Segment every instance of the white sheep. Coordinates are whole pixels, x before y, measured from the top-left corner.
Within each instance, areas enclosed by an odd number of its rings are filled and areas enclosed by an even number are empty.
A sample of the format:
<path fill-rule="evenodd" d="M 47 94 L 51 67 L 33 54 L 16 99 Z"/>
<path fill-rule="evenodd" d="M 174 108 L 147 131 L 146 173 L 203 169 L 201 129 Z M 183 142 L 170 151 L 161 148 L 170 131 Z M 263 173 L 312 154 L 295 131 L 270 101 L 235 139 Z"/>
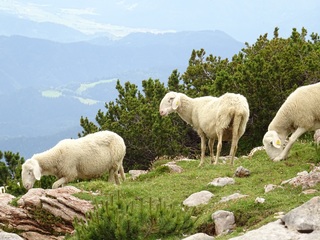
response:
<path fill-rule="evenodd" d="M 160 104 L 160 108 L 159 109 L 160 115 L 165 116 L 173 112 L 177 112 L 180 117 L 186 122 L 191 125 L 201 138 L 201 160 L 199 166 L 201 166 L 204 162 L 206 146 L 206 138 L 210 139 L 208 143 L 211 157 L 211 163 L 213 163 L 214 157 L 213 149 L 215 140 L 218 137 L 218 142 L 216 155 L 214 164 L 217 164 L 220 154 L 223 140 L 232 142 L 230 151 L 231 159 L 231 164 L 233 164 L 234 157 L 237 150 L 238 142 L 245 131 L 247 122 L 249 117 L 249 106 L 246 98 L 240 94 L 226 93 L 218 98 L 209 96 L 195 98 L 191 98 L 182 93 L 170 92 L 165 95 Z"/>
<path fill-rule="evenodd" d="M 66 139 L 61 141 L 54 147 L 44 152 L 34 155 L 22 165 L 22 179 L 23 185 L 27 190 L 33 187 L 35 180 L 40 180 L 41 176 L 46 175 L 54 175 L 59 179 L 53 184 L 52 188 L 57 188 L 67 183 L 76 179 L 90 179 L 98 177 L 107 172 L 109 172 L 109 181 L 118 184 L 120 184 L 118 172 L 120 172 L 121 177 L 124 181 L 125 177 L 123 167 L 123 161 L 126 151 L 126 147 L 122 138 L 116 133 L 109 131 L 100 131 L 78 139 Z"/>
<path fill-rule="evenodd" d="M 304 133 L 308 131 L 312 131 L 320 128 L 320 83 L 317 83 L 297 88 L 293 93 L 292 92 L 280 108 L 274 118 L 269 125 L 268 130 L 264 136 L 263 141 L 268 156 L 275 161 L 279 161 L 287 158 L 289 152 L 294 142 Z M 287 144 L 285 146 L 285 141 L 291 133 Z"/>

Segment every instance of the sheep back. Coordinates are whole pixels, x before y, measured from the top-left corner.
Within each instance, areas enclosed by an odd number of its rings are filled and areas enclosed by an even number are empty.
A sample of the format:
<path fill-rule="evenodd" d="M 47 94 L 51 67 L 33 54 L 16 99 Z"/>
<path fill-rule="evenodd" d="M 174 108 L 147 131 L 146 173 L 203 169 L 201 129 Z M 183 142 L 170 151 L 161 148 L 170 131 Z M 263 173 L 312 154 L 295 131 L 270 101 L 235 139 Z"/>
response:
<path fill-rule="evenodd" d="M 245 131 L 246 125 L 249 118 L 249 106 L 247 100 L 243 95 L 239 94 L 230 93 L 226 93 L 219 97 L 219 101 L 217 101 L 217 107 L 216 105 L 217 113 L 217 128 L 226 129 L 227 129 L 230 124 L 230 123 L 235 116 L 240 116 L 242 120 L 240 126 L 239 133 L 240 137 Z"/>
<path fill-rule="evenodd" d="M 112 168 L 118 170 L 122 164 L 126 149 L 125 143 L 121 137 L 115 133 L 110 131 L 102 131 L 96 133 L 85 135 L 87 136 L 77 139 L 66 139 L 61 141 L 51 149 L 39 154 L 35 154 L 32 158 L 37 159 L 44 175 L 54 175 L 59 178 L 63 177 L 67 177 L 69 182 L 77 178 L 82 179 L 91 179 L 100 176 Z"/>
<path fill-rule="evenodd" d="M 292 93 L 289 96 L 283 104 L 278 111 L 276 115 L 269 125 L 268 130 L 274 130 L 281 135 L 287 135 L 291 133 L 299 127 L 306 129 L 308 131 L 315 130 L 320 127 L 320 109 L 319 105 L 320 101 L 320 83 L 303 86 L 298 88 Z"/>
<path fill-rule="evenodd" d="M 242 136 L 245 131 L 249 116 L 249 106 L 246 98 L 239 94 L 230 93 L 226 93 L 218 98 L 214 97 L 205 97 L 207 99 L 197 98 L 194 104 L 202 107 L 193 107 L 192 121 L 195 129 L 201 129 L 205 134 L 206 132 L 207 137 L 212 138 L 216 136 L 216 132 L 220 130 L 220 129 L 224 130 L 223 140 L 230 141 L 232 138 L 232 129 L 231 124 L 235 117 L 235 116 L 239 116 L 241 119 L 239 124 L 238 135 L 239 137 Z M 216 131 L 212 131 L 213 128 Z"/>

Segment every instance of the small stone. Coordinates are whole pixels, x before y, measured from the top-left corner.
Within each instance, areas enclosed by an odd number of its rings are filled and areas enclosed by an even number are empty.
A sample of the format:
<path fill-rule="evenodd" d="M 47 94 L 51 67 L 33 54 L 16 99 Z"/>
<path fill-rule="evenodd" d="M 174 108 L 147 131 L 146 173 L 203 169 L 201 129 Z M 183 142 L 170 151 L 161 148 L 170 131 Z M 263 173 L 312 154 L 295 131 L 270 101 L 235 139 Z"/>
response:
<path fill-rule="evenodd" d="M 236 181 L 232 178 L 226 177 L 218 177 L 220 178 L 215 178 L 213 181 L 208 184 L 209 185 L 217 186 L 221 187 L 229 184 L 234 184 L 235 182 Z"/>
<path fill-rule="evenodd" d="M 220 202 L 225 202 L 233 200 L 235 200 L 246 197 L 249 195 L 245 195 L 238 193 L 234 193 L 234 194 L 224 197 L 223 196 L 219 202 L 222 203 Z"/>
<path fill-rule="evenodd" d="M 264 203 L 265 201 L 265 199 L 261 197 L 258 197 L 255 199 L 255 203 Z"/>
<path fill-rule="evenodd" d="M 235 174 L 236 177 L 241 177 L 239 178 L 244 177 L 248 177 L 251 173 L 250 171 L 242 166 L 241 166 L 237 168 Z"/>
<path fill-rule="evenodd" d="M 130 174 L 132 179 L 134 180 L 139 177 L 139 176 L 143 174 L 147 174 L 149 172 L 145 170 L 129 170 L 129 174 Z"/>

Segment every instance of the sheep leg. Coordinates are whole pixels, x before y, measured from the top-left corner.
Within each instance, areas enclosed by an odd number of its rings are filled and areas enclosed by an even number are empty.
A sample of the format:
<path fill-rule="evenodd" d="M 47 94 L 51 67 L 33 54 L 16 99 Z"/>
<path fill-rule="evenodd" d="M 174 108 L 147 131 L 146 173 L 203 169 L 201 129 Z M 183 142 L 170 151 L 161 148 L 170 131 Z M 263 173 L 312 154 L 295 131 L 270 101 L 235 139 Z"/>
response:
<path fill-rule="evenodd" d="M 64 184 L 68 183 L 68 182 L 67 178 L 63 177 L 61 178 L 55 182 L 54 183 L 52 186 L 52 189 L 55 189 L 61 186 L 62 188 Z"/>
<path fill-rule="evenodd" d="M 109 174 L 108 181 L 116 184 L 119 185 L 120 183 L 118 172 L 119 171 L 114 168 L 112 168 L 111 170 L 110 168 Z"/>
<path fill-rule="evenodd" d="M 284 159 L 288 157 L 287 156 L 293 144 L 301 135 L 307 131 L 305 128 L 302 128 L 300 127 L 296 129 L 290 137 L 288 142 L 287 144 L 279 156 L 278 156 L 272 161 L 279 161 Z"/>
<path fill-rule="evenodd" d="M 204 134 L 202 134 L 204 133 L 200 134 L 201 142 L 201 158 L 200 162 L 199 167 L 203 165 L 205 156 L 206 146 L 206 138 Z"/>
<path fill-rule="evenodd" d="M 222 129 L 220 132 L 217 132 L 218 140 L 217 150 L 216 155 L 215 164 L 214 162 L 215 166 L 218 162 L 220 156 L 222 145 L 223 133 Z"/>
<path fill-rule="evenodd" d="M 230 151 L 231 161 L 231 165 L 235 164 L 234 163 L 234 159 L 236 151 L 237 151 L 238 140 L 235 136 L 235 138 L 233 138 Z"/>
<path fill-rule="evenodd" d="M 120 175 L 123 181 L 126 179 L 123 166 L 121 164 L 120 168 L 119 173 L 120 171 Z"/>
<path fill-rule="evenodd" d="M 214 147 L 215 140 L 214 138 L 210 138 L 208 142 L 210 152 L 211 160 L 211 164 L 213 164 L 214 160 L 214 149 L 213 151 Z"/>
<path fill-rule="evenodd" d="M 233 132 L 232 141 L 230 151 L 231 161 L 231 165 L 235 164 L 234 163 L 234 158 L 238 147 L 238 143 L 239 139 L 238 136 L 239 136 L 238 132 L 234 127 Z"/>

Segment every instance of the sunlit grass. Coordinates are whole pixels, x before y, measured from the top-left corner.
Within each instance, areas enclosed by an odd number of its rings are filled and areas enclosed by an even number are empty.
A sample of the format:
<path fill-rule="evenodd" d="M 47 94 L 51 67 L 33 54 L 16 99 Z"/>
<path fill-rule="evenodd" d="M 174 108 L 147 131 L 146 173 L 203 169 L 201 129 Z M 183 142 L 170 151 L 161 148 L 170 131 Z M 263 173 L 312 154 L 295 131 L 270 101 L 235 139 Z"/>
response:
<path fill-rule="evenodd" d="M 295 144 L 289 155 L 287 160 L 279 162 L 272 162 L 268 157 L 264 151 L 257 152 L 251 159 L 243 157 L 236 160 L 234 166 L 228 164 L 209 165 L 209 158 L 203 167 L 198 167 L 199 161 L 181 161 L 176 163 L 183 168 L 183 173 L 170 173 L 167 168 L 155 163 L 149 173 L 132 181 L 127 174 L 127 180 L 119 186 L 111 184 L 104 180 L 94 180 L 87 182 L 83 182 L 75 183 L 74 186 L 87 191 L 96 192 L 100 194 L 93 196 L 88 193 L 81 193 L 76 196 L 89 200 L 104 201 L 107 196 L 114 195 L 120 191 L 123 197 L 134 200 L 139 199 L 147 199 L 151 197 L 157 199 L 163 199 L 168 204 L 179 204 L 193 193 L 205 190 L 212 192 L 214 196 L 210 202 L 204 206 L 197 207 L 196 212 L 198 219 L 197 223 L 198 231 L 211 231 L 213 223 L 211 219 L 211 214 L 218 210 L 225 210 L 233 212 L 235 215 L 237 227 L 234 233 L 215 239 L 227 239 L 235 236 L 244 230 L 253 229 L 275 220 L 274 215 L 279 212 L 287 212 L 312 198 L 315 194 L 306 195 L 302 193 L 301 187 L 293 187 L 289 185 L 285 185 L 268 193 L 264 193 L 264 186 L 268 184 L 280 185 L 282 181 L 295 177 L 300 172 L 305 171 L 310 171 L 319 161 L 319 153 L 313 143 L 299 143 Z M 222 187 L 217 187 L 208 185 L 213 179 L 218 177 L 233 177 L 235 178 L 235 184 Z M 223 203 L 219 203 L 221 198 L 232 194 L 236 192 L 247 195 L 247 197 L 242 199 Z M 252 171 L 249 177 L 241 178 L 234 177 L 235 171 L 238 166 L 242 166 Z M 262 204 L 255 203 L 256 197 L 264 197 L 266 201 Z M 314 188 L 320 190 L 319 185 Z M 168 239 L 174 239 L 171 235 Z M 161 164 L 165 163 L 167 161 L 162 161 Z"/>

